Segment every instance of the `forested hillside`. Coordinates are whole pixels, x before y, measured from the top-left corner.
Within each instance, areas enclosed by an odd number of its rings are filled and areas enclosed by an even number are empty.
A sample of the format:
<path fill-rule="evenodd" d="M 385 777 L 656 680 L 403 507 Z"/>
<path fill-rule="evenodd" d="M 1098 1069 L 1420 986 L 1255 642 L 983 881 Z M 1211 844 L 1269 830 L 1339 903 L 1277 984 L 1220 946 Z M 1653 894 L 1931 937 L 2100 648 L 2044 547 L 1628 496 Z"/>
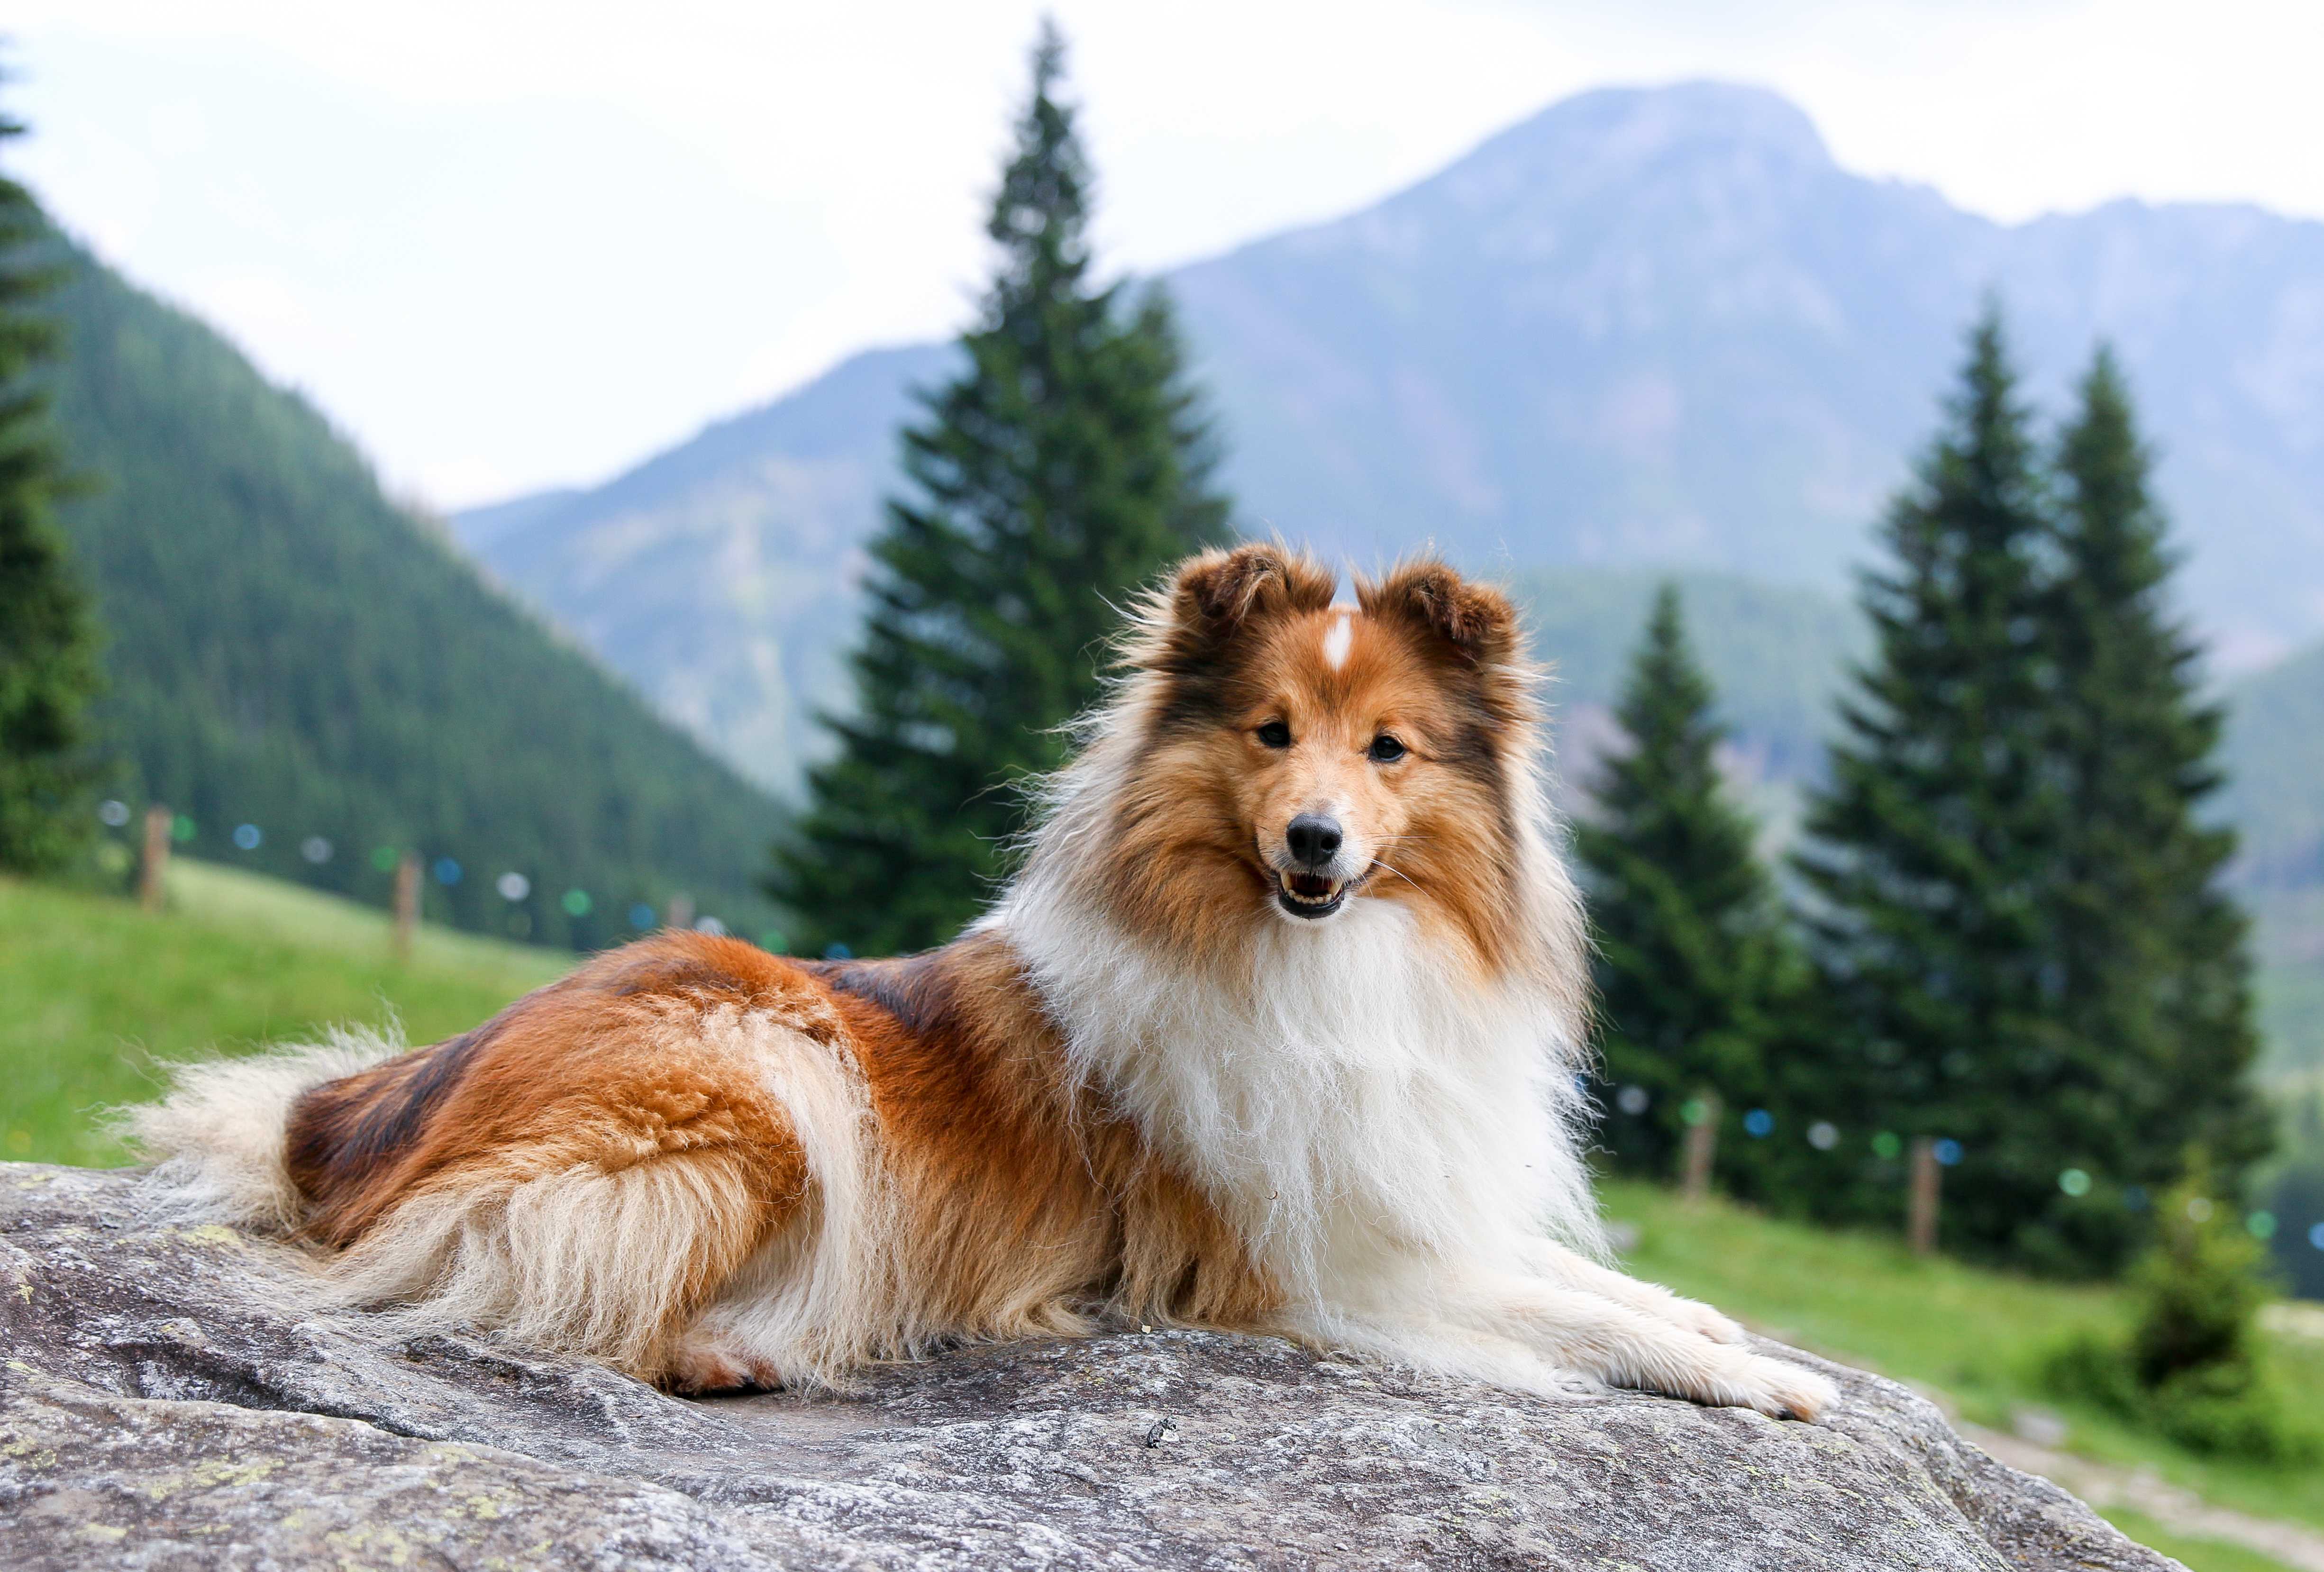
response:
<path fill-rule="evenodd" d="M 2246 826 L 2245 850 L 2255 882 L 2309 883 L 2324 879 L 2324 644 L 2319 644 L 2235 685 L 2236 724 L 2231 731 L 2227 760 L 2231 778 L 2228 793 L 2237 822 Z"/>
<path fill-rule="evenodd" d="M 687 444 L 593 491 L 544 492 L 458 514 L 450 522 L 461 543 L 499 580 L 545 611 L 692 733 L 763 785 L 788 791 L 825 740 L 814 714 L 850 701 L 845 657 L 863 610 L 855 590 L 882 489 L 893 487 L 899 427 L 915 413 L 908 390 L 932 386 L 954 367 L 948 345 L 859 355 L 819 382 L 816 399 L 782 401 L 712 427 Z"/>
<path fill-rule="evenodd" d="M 376 901 L 387 898 L 395 856 L 415 850 L 428 862 L 427 915 L 461 926 L 587 947 L 627 935 L 637 906 L 690 892 L 703 911 L 754 932 L 771 917 L 752 883 L 777 822 L 773 804 L 622 686 L 486 585 L 438 534 L 386 499 L 363 457 L 300 397 L 269 385 L 233 347 L 199 323 L 129 286 L 76 247 L 59 242 L 68 278 L 55 302 L 68 337 L 54 395 L 68 458 L 90 483 L 61 513 L 111 639 L 100 725 L 115 758 L 115 795 L 170 804 L 190 824 L 183 850 Z M 522 876 L 521 899 L 496 887 L 504 873 Z"/>
<path fill-rule="evenodd" d="M 2324 643 L 2238 683 L 2230 690 L 2231 721 L 2223 758 L 2228 773 L 2227 809 L 2243 833 L 2243 859 L 2237 873 L 2246 897 L 2258 915 L 2262 1008 L 2275 1073 L 2312 1077 L 2324 1092 Z"/>
<path fill-rule="evenodd" d="M 1635 569 L 1549 568 L 1515 575 L 1509 582 L 1526 615 L 1536 655 L 1553 667 L 1552 703 L 1558 714 L 1559 772 L 1570 786 L 1588 783 L 1592 754 L 1604 738 L 1603 714 L 1618 699 L 1657 586 L 1667 579 L 1677 584 L 1692 638 L 1718 688 L 1717 715 L 1733 732 L 1732 770 L 1751 781 L 1799 781 L 1819 772 L 1834 696 L 1848 661 L 1862 652 L 1866 641 L 1860 618 L 1846 602 L 1817 591 L 1707 572 L 1663 573 Z"/>

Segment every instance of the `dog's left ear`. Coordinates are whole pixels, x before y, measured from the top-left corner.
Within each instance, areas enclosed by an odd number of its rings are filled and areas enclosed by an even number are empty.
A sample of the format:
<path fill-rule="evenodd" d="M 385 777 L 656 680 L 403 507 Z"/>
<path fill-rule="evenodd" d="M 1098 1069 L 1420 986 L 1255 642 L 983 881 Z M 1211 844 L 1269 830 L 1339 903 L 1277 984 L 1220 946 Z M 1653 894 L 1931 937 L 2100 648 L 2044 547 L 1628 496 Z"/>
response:
<path fill-rule="evenodd" d="M 1522 643 L 1516 610 L 1505 594 L 1491 586 L 1469 583 L 1447 565 L 1431 560 L 1403 565 L 1378 582 L 1360 581 L 1358 601 L 1366 615 L 1385 621 L 1399 621 L 1424 632 L 1456 661 L 1480 673 L 1508 665 L 1520 657 Z"/>
<path fill-rule="evenodd" d="M 1409 630 L 1422 646 L 1466 681 L 1489 713 L 1511 727 L 1530 728 L 1541 723 L 1536 694 L 1541 671 L 1528 659 L 1517 612 L 1507 595 L 1492 586 L 1468 582 L 1448 565 L 1431 559 L 1403 565 L 1379 581 L 1358 580 L 1358 602 L 1367 617 Z"/>

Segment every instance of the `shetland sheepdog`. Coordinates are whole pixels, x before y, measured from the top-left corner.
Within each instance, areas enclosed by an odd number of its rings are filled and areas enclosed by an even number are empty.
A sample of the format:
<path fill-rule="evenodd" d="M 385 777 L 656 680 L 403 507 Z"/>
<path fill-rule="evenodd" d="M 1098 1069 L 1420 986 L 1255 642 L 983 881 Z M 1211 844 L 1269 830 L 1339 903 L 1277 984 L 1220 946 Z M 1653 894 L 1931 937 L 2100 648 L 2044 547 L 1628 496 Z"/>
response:
<path fill-rule="evenodd" d="M 406 1053 L 358 1039 L 183 1070 L 168 1098 L 131 1116 L 164 1181 L 213 1214 L 282 1229 L 319 1254 L 330 1293 L 421 1326 L 468 1326 L 583 1355 L 678 1392 L 844 1384 L 852 1370 L 968 1341 L 1081 1335 L 1111 1324 L 1268 1333 L 1518 1389 L 1554 1392 L 1597 1382 L 1811 1419 L 1837 1398 L 1822 1376 L 1752 1351 L 1729 1319 L 1606 1267 L 1580 1138 L 1589 1000 L 1585 929 L 1545 795 L 1539 682 L 1508 600 L 1433 561 L 1355 583 L 1352 605 L 1313 557 L 1258 544 L 1193 557 L 1135 608 L 1111 697 L 1084 722 L 1076 759 L 1047 783 L 1019 875 L 963 937 L 934 951 L 893 960 L 786 960 L 731 938 L 672 931 L 601 955 L 466 1034 Z"/>

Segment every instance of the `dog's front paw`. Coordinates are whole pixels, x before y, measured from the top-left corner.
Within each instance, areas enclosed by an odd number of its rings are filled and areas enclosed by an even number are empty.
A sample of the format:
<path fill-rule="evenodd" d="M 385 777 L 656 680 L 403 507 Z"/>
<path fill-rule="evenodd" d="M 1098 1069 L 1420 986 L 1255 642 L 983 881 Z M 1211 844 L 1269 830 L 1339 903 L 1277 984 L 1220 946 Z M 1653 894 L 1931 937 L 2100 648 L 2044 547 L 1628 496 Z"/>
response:
<path fill-rule="evenodd" d="M 1747 1407 L 1774 1418 L 1814 1421 L 1837 1405 L 1841 1399 L 1838 1386 L 1825 1376 L 1788 1362 L 1757 1355 L 1748 1355 L 1734 1378 L 1735 1397 L 1726 1400 L 1727 1405 Z"/>
<path fill-rule="evenodd" d="M 1839 1389 L 1824 1376 L 1787 1362 L 1740 1349 L 1698 1341 L 1682 1346 L 1674 1343 L 1665 1349 L 1665 1361 L 1625 1384 L 1709 1406 L 1750 1409 L 1773 1418 L 1814 1420 L 1840 1402 Z"/>

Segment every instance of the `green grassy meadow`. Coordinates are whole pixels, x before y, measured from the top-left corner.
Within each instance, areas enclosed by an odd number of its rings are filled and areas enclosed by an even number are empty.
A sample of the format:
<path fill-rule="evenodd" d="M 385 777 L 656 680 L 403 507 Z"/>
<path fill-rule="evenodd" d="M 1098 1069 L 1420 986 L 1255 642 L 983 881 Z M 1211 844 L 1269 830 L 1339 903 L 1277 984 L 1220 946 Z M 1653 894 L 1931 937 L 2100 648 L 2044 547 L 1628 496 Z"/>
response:
<path fill-rule="evenodd" d="M 2104 1514 L 2126 1534 L 2139 1542 L 2182 1562 L 2193 1572 L 2285 1572 L 2285 1563 L 2242 1546 L 2176 1533 L 2146 1514 L 2131 1510 L 2109 1508 Z"/>
<path fill-rule="evenodd" d="M 2043 1409 L 2067 1421 L 2066 1451 L 2129 1469 L 2144 1468 L 2221 1506 L 2324 1530 L 2324 1472 L 2274 1468 L 2200 1457 L 2094 1408 L 2059 1401 L 2040 1389 L 2034 1369 L 2043 1353 L 2075 1330 L 2126 1328 L 2129 1307 L 2112 1287 L 2052 1283 L 1912 1255 L 1899 1237 L 1825 1230 L 1769 1218 L 1721 1200 L 1692 1207 L 1669 1191 L 1636 1182 L 1609 1181 L 1601 1188 L 1608 1215 L 1638 1232 L 1624 1263 L 1632 1272 L 1719 1306 L 1764 1333 L 1936 1393 L 1970 1422 L 2006 1431 L 2019 1408 Z M 2268 1362 L 2294 1413 L 2324 1417 L 2324 1340 L 2262 1332 Z M 2203 1572 L 2276 1566 L 2246 1550 L 2176 1540 L 2133 1513 L 2123 1513 L 2124 1527 Z"/>
<path fill-rule="evenodd" d="M 152 1094 L 155 1064 L 209 1052 L 233 1053 L 305 1037 L 327 1023 L 400 1024 L 413 1043 L 461 1031 L 575 964 L 572 955 L 423 928 L 409 966 L 392 959 L 388 920 L 374 910 L 263 878 L 182 860 L 172 868 L 168 910 L 151 917 L 123 898 L 0 878 L 0 1154 L 13 1159 L 110 1165 L 127 1156 L 104 1130 L 102 1109 Z M 1717 1304 L 1766 1333 L 1935 1392 L 1971 1422 L 2006 1430 L 2018 1408 L 2042 1407 L 2067 1421 L 2066 1449 L 2126 1468 L 2146 1467 L 2220 1505 L 2324 1530 L 2324 1477 L 2207 1459 L 2040 1391 L 2033 1369 L 2043 1350 L 2079 1328 L 2121 1327 L 2128 1309 L 2112 1289 L 2038 1282 L 1911 1255 L 1895 1237 L 1811 1229 L 1716 1200 L 1693 1208 L 1657 1187 L 1614 1181 L 1603 1186 L 1609 1215 L 1637 1231 L 1627 1264 L 1637 1273 Z M 2269 1357 L 2295 1411 L 2324 1416 L 2324 1341 L 2269 1334 Z M 2232 1546 L 2180 1538 L 2150 1518 L 2116 1513 L 2126 1530 L 2203 1572 L 2248 1572 L 2277 1564 Z"/>
<path fill-rule="evenodd" d="M 411 1042 L 426 1042 L 463 1030 L 575 964 L 573 955 L 423 927 L 408 966 L 393 960 L 390 920 L 374 909 L 274 880 L 180 858 L 171 867 L 166 911 L 151 916 L 124 899 L 0 877 L 0 1155 L 14 1159 L 107 1166 L 126 1160 L 101 1120 L 102 1108 L 150 1097 L 157 1062 L 300 1040 L 327 1024 L 401 1025 Z"/>

